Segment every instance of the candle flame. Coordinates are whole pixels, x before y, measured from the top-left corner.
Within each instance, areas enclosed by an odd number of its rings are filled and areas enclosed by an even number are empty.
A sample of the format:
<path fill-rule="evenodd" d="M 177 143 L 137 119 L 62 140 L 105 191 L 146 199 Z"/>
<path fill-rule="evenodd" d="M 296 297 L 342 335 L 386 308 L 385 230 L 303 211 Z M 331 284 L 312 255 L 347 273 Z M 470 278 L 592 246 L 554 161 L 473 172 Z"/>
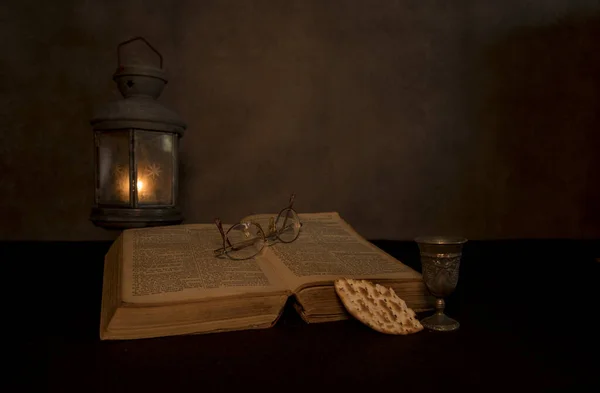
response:
<path fill-rule="evenodd" d="M 129 173 L 124 173 L 117 178 L 116 189 L 120 202 L 125 203 L 130 202 L 130 187 L 136 187 L 138 201 L 142 202 L 147 202 L 151 195 L 155 187 L 151 178 L 139 176 L 135 183 L 129 181 Z"/>

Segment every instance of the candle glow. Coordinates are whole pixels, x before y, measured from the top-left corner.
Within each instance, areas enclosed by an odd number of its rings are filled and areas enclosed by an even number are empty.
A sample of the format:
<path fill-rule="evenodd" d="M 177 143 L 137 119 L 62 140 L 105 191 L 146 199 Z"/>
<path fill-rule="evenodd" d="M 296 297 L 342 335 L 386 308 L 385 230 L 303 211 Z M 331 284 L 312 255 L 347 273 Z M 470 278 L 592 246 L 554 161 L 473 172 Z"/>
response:
<path fill-rule="evenodd" d="M 129 177 L 126 173 L 117 179 L 117 186 L 119 197 L 122 202 L 129 202 L 130 186 Z M 148 194 L 152 192 L 152 188 L 150 183 L 143 178 L 138 178 L 136 185 L 138 195 L 138 199 L 145 198 Z"/>

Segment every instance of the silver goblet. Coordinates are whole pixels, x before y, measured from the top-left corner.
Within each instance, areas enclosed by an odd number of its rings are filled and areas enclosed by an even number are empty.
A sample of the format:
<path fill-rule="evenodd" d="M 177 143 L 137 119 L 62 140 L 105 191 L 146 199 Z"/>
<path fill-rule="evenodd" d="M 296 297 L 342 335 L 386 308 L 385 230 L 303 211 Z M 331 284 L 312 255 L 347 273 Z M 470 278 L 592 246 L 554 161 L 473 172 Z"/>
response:
<path fill-rule="evenodd" d="M 452 331 L 458 329 L 460 325 L 459 322 L 447 316 L 444 312 L 445 306 L 445 302 L 444 298 L 448 297 L 455 289 L 458 281 L 460 263 L 462 255 L 462 247 L 467 242 L 466 238 L 435 236 L 421 237 L 415 239 L 419 247 L 422 267 L 422 274 L 424 282 L 431 294 L 436 297 L 435 313 L 431 316 L 427 317 L 420 321 L 423 326 L 429 329 L 439 331 Z"/>

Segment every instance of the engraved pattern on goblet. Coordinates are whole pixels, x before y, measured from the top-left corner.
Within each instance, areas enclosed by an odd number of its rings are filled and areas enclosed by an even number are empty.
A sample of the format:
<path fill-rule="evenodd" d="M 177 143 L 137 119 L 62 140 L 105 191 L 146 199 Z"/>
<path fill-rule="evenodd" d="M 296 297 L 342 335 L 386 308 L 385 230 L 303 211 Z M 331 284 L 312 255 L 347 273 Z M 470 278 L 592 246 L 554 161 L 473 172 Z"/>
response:
<path fill-rule="evenodd" d="M 461 258 L 461 254 L 438 254 L 434 256 L 426 255 L 422 256 L 423 277 L 426 285 L 430 291 L 434 296 L 443 298 L 449 296 L 454 290 L 458 282 L 460 262 Z"/>

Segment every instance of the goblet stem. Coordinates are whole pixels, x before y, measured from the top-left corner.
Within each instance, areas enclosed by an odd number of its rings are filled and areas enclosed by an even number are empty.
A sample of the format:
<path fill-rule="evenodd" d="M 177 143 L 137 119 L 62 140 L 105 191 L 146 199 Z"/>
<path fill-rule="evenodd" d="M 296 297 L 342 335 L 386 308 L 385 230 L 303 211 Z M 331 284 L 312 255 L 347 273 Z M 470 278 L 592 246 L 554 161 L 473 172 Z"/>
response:
<path fill-rule="evenodd" d="M 428 317 L 421 320 L 421 324 L 428 329 L 438 331 L 453 331 L 458 329 L 460 325 L 459 322 L 451 318 L 444 314 L 445 304 L 445 300 L 442 298 L 437 298 L 435 304 L 435 313 Z"/>
<path fill-rule="evenodd" d="M 445 300 L 442 298 L 437 298 L 435 304 L 436 314 L 444 314 L 445 304 Z"/>

